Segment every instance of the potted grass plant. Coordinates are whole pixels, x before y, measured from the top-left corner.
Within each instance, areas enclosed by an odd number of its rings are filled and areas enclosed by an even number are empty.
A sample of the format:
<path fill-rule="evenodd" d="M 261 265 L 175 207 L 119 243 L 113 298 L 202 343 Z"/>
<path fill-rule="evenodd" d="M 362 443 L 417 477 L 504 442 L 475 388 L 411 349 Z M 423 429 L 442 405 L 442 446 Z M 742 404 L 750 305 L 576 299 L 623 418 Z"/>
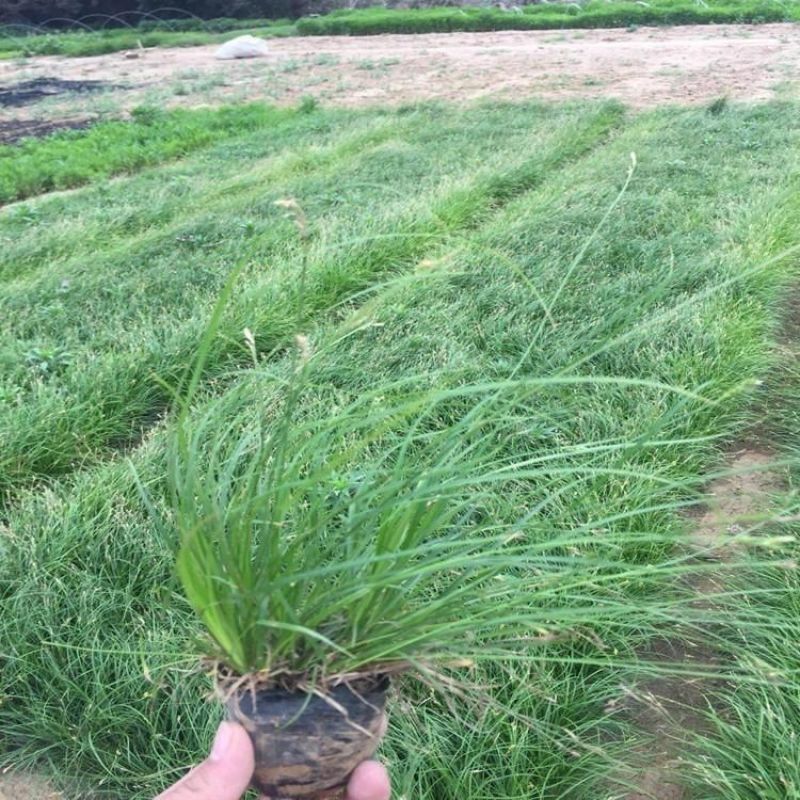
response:
<path fill-rule="evenodd" d="M 446 398 L 427 393 L 390 405 L 377 395 L 365 396 L 325 417 L 303 409 L 302 381 L 297 373 L 285 389 L 274 393 L 270 405 L 281 409 L 264 420 L 252 407 L 253 384 L 227 393 L 198 417 L 179 418 L 169 462 L 175 518 L 180 537 L 177 571 L 187 597 L 209 633 L 208 661 L 229 715 L 247 728 L 256 749 L 255 788 L 270 797 L 335 797 L 356 765 L 373 754 L 386 727 L 385 704 L 392 677 L 410 670 L 430 681 L 443 680 L 451 667 L 465 664 L 491 647 L 538 637 L 543 629 L 532 617 L 523 566 L 528 557 L 511 527 L 494 522 L 488 512 L 496 486 L 485 466 L 495 442 L 470 415 L 437 430 L 433 423 Z"/>
<path fill-rule="evenodd" d="M 536 532 L 537 511 L 526 503 L 526 486 L 558 479 L 564 492 L 579 479 L 568 465 L 587 448 L 519 460 L 507 444 L 525 430 L 536 382 L 521 380 L 424 390 L 400 384 L 382 386 L 343 403 L 334 389 L 326 393 L 311 378 L 314 359 L 306 339 L 299 337 L 296 364 L 284 374 L 267 375 L 255 357 L 253 374 L 199 410 L 191 405 L 225 299 L 224 294 L 208 330 L 173 429 L 169 471 L 174 520 L 179 536 L 177 572 L 187 598 L 207 631 L 205 658 L 228 713 L 248 730 L 257 756 L 253 787 L 271 798 L 338 798 L 352 770 L 375 751 L 386 728 L 386 697 L 397 676 L 409 672 L 435 685 L 454 688 L 453 673 L 483 659 L 527 656 L 571 627 L 630 622 L 629 603 L 614 602 L 616 569 L 609 559 L 589 557 L 598 542 L 595 530 Z"/>

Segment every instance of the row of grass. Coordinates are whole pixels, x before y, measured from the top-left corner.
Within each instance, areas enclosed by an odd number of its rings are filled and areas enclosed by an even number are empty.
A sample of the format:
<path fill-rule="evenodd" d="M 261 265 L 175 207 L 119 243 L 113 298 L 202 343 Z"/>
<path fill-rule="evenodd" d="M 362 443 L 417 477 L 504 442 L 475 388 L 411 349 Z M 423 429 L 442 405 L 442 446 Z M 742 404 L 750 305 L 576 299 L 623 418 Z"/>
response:
<path fill-rule="evenodd" d="M 699 3 L 688 0 L 653 0 L 647 3 L 591 1 L 583 4 L 542 4 L 526 6 L 515 11 L 481 8 L 440 8 L 395 10 L 380 8 L 340 11 L 318 18 L 303 18 L 296 23 L 296 31 L 302 35 L 370 35 L 390 33 L 416 34 L 464 31 L 469 32 L 512 30 L 531 30 L 613 28 L 647 25 L 672 25 L 781 22 L 800 20 L 800 4 L 778 0 L 764 0 Z"/>
<path fill-rule="evenodd" d="M 310 173 L 356 156 L 362 149 L 378 146 L 403 127 L 379 114 L 366 118 L 328 110 L 323 113 L 290 116 L 285 124 L 272 127 L 268 133 L 228 138 L 187 158 L 119 178 L 126 191 L 113 191 L 116 185 L 105 181 L 72 193 L 54 193 L 7 206 L 0 215 L 4 238 L 15 242 L 13 259 L 0 252 L 0 274 L 4 280 L 14 280 L 50 268 L 58 271 L 65 261 L 104 251 L 109 242 L 126 245 L 133 239 L 148 241 L 173 223 L 186 225 L 188 217 L 201 217 L 204 208 L 212 207 L 235 195 L 255 196 L 269 182 Z M 241 170 L 241 160 L 247 158 L 249 170 Z"/>
<path fill-rule="evenodd" d="M 321 225 L 320 239 L 308 256 L 305 311 L 309 318 L 333 309 L 349 295 L 386 276 L 406 271 L 435 245 L 482 222 L 488 214 L 547 179 L 548 175 L 596 145 L 621 119 L 621 108 L 613 104 L 593 108 L 485 110 L 481 124 L 464 125 L 464 113 L 429 109 L 412 114 L 377 115 L 378 133 L 371 125 L 350 144 L 345 137 L 326 158 L 288 151 L 288 160 L 249 168 L 247 177 L 221 183 L 217 170 L 225 162 L 218 156 L 183 195 L 180 216 L 155 220 L 149 229 L 115 239 L 107 234 L 104 249 L 94 254 L 90 270 L 85 256 L 66 247 L 63 258 L 56 259 L 51 248 L 38 248 L 35 257 L 26 261 L 27 236 L 16 237 L 17 254 L 8 252 L 6 262 L 15 273 L 0 293 L 4 348 L 0 357 L 0 384 L 7 401 L 0 413 L 0 485 L 7 492 L 30 480 L 55 475 L 92 462 L 133 437 L 163 411 L 170 395 L 158 379 L 174 380 L 190 356 L 214 296 L 233 263 L 245 264 L 250 281 L 231 305 L 236 312 L 218 346 L 213 372 L 220 372 L 244 357 L 239 331 L 250 326 L 263 350 L 283 347 L 295 330 L 298 277 L 306 255 L 298 250 L 292 227 L 273 202 L 287 195 L 296 196 Z M 25 213 L 14 209 L 12 228 L 25 227 Z M 502 138 L 494 136 L 500 119 L 507 128 Z M 126 186 L 115 188 L 124 199 Z"/>
<path fill-rule="evenodd" d="M 419 9 L 393 9 L 382 7 L 339 10 L 320 17 L 304 17 L 293 23 L 286 20 L 213 20 L 203 23 L 193 20 L 172 20 L 167 31 L 162 23 L 143 22 L 140 29 L 106 29 L 97 32 L 73 31 L 25 35 L 16 30 L 0 31 L 0 57 L 45 55 L 88 56 L 142 47 L 168 47 L 210 44 L 226 40 L 231 30 L 266 37 L 298 35 L 371 35 L 387 33 L 420 33 L 497 31 L 504 30 L 543 30 L 628 27 L 643 25 L 671 25 L 785 22 L 800 20 L 800 4 L 795 0 L 711 0 L 707 2 L 692 0 L 652 0 L 646 4 L 626 0 L 589 0 L 584 3 L 549 3 L 524 6 L 516 9 L 439 7 Z"/>
<path fill-rule="evenodd" d="M 153 20 L 144 18 L 135 26 L 140 31 L 162 31 L 167 30 L 172 32 L 193 31 L 202 31 L 210 33 L 221 33 L 251 29 L 276 28 L 289 27 L 293 20 L 286 18 L 281 19 L 221 17 L 205 20 L 194 17 L 192 18 Z"/>
<path fill-rule="evenodd" d="M 67 401 L 41 418 L 89 413 L 78 393 L 92 375 L 92 360 L 108 357 L 106 372 L 125 391 L 132 350 L 126 335 L 157 347 L 155 327 L 185 326 L 186 350 L 171 350 L 158 378 L 173 379 L 189 361 L 215 291 L 244 247 L 251 249 L 212 357 L 210 395 L 235 385 L 248 415 L 269 416 L 275 383 L 293 367 L 264 332 L 278 309 L 287 308 L 286 337 L 302 326 L 316 355 L 313 386 L 303 398 L 303 413 L 321 416 L 359 396 L 390 396 L 395 387 L 454 387 L 509 374 L 552 381 L 502 420 L 509 455 L 541 465 L 539 480 L 521 482 L 496 500 L 497 515 L 530 514 L 532 547 L 558 532 L 577 531 L 592 537 L 564 555 L 620 547 L 634 560 L 653 559 L 650 534 L 678 528 L 671 504 L 718 457 L 715 444 L 738 432 L 751 380 L 764 374 L 776 292 L 788 277 L 786 261 L 762 262 L 790 242 L 797 210 L 780 204 L 797 164 L 796 107 L 772 105 L 713 114 L 696 111 L 643 114 L 605 141 L 619 114 L 611 107 L 496 106 L 462 113 L 429 108 L 410 115 L 371 115 L 331 125 L 323 153 L 274 157 L 255 162 L 244 153 L 265 146 L 244 140 L 238 162 L 226 142 L 227 191 L 204 185 L 202 168 L 182 178 L 195 209 L 165 194 L 173 251 L 176 231 L 215 233 L 166 262 L 157 233 L 136 228 L 149 216 L 124 204 L 148 205 L 158 173 L 131 178 L 127 197 L 95 189 L 33 205 L 26 216 L 15 208 L 8 225 L 66 243 L 73 231 L 47 232 L 52 219 L 64 218 L 80 239 L 79 220 L 92 204 L 116 203 L 133 219 L 131 241 L 108 240 L 87 270 L 63 254 L 57 264 L 29 241 L 25 271 L 0 287 L 6 309 L 36 313 L 6 332 L 25 348 L 36 330 L 89 346 L 86 358 L 56 370 L 54 386 Z M 76 779 L 108 797 L 150 798 L 204 752 L 219 711 L 203 701 L 206 682 L 190 669 L 196 622 L 178 593 L 173 573 L 174 535 L 167 516 L 155 523 L 122 460 L 76 459 L 69 467 L 87 467 L 37 490 L 21 490 L 5 513 L 0 564 L 0 765 L 46 765 L 63 780 Z M 620 699 L 620 662 L 652 629 L 653 617 L 633 584 L 608 592 L 584 586 L 588 627 L 564 632 L 566 642 L 527 665 L 496 664 L 471 675 L 498 704 L 477 709 L 418 690 L 396 710 L 385 751 L 400 795 L 430 800 L 606 797 L 620 723 L 605 711 Z M 480 187 L 512 186 L 515 192 L 476 210 L 398 261 L 389 236 L 423 224 L 433 209 L 466 203 Z M 259 318 L 285 260 L 287 284 L 296 288 L 304 261 L 292 224 L 275 216 L 271 201 L 290 190 L 300 199 L 311 224 L 310 303 L 302 315 L 285 286 Z M 159 425 L 129 456 L 159 509 L 166 493 L 163 427 Z M 1 434 L 18 458 L 23 449 L 11 439 L 52 383 L 39 378 Z M 538 180 L 513 183 L 526 143 L 543 154 Z M 130 274 L 153 256 L 153 272 L 137 288 L 142 301 L 126 317 L 121 303 L 137 301 Z M 59 452 L 66 443 L 41 426 L 24 446 Z M 229 242 L 221 234 L 243 223 L 257 225 L 258 240 Z M 623 642 L 609 623 L 625 602 L 634 604 Z M 373 267 L 350 283 L 351 270 L 383 261 L 396 268 L 389 283 Z M 640 161 L 628 192 L 615 204 L 633 150 Z M 457 176 L 474 160 L 484 163 L 473 186 Z M 371 283 L 372 290 L 329 311 L 332 303 Z M 324 304 L 312 302 L 327 279 L 335 289 Z M 256 367 L 241 329 L 253 331 Z M 203 283 L 206 295 L 185 291 L 192 282 Z M 177 167 L 167 167 L 163 182 L 173 184 Z M 4 375 L 23 375 L 12 358 Z M 272 227 L 281 231 L 279 246 L 266 236 Z M 174 274 L 171 288 L 154 277 Z M 61 309 L 63 274 L 70 283 Z"/>
<path fill-rule="evenodd" d="M 57 19 L 50 28 L 46 22 L 40 25 L 28 24 L 23 22 L 0 24 L 0 35 L 7 37 L 27 37 L 50 34 L 67 33 L 105 33 L 110 35 L 128 32 L 155 32 L 178 33 L 183 32 L 226 33 L 235 31 L 275 27 L 280 28 L 292 25 L 292 20 L 288 18 L 279 19 L 218 17 L 206 20 L 196 16 L 177 18 L 162 17 L 145 12 L 134 11 L 105 17 L 104 23 L 97 24 L 94 29 L 86 23 L 92 20 L 93 15 L 73 20 L 66 17 Z M 95 15 L 94 20 L 103 19 L 104 15 Z"/>
<path fill-rule="evenodd" d="M 120 174 L 133 172 L 147 166 L 178 158 L 230 136 L 274 127 L 292 118 L 297 112 L 255 104 L 224 107 L 217 109 L 167 110 L 141 106 L 133 110 L 131 121 L 116 120 L 97 123 L 87 131 L 66 131 L 40 139 L 27 139 L 16 145 L 0 146 L 0 205 L 50 191 L 72 188 Z M 302 106 L 305 111 L 314 106 Z"/>

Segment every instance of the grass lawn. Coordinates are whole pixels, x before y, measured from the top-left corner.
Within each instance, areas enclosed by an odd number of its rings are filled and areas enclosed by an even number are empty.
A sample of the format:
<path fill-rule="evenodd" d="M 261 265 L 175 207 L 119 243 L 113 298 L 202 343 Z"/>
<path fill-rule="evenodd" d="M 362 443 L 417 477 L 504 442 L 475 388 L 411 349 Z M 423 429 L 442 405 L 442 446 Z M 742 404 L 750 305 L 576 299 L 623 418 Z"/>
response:
<path fill-rule="evenodd" d="M 553 562 L 554 590 L 542 576 L 542 614 L 556 640 L 522 663 L 482 662 L 469 674 L 495 701 L 482 709 L 416 686 L 396 705 L 383 755 L 390 765 L 397 795 L 432 800 L 512 800 L 613 797 L 608 778 L 637 733 L 608 710 L 637 675 L 634 652 L 671 613 L 657 592 L 671 588 L 667 540 L 686 528 L 675 504 L 693 496 L 730 442 L 752 421 L 757 381 L 776 371 L 775 340 L 783 293 L 796 277 L 792 258 L 773 258 L 798 241 L 800 132 L 794 103 L 660 111 L 630 117 L 615 103 L 552 105 L 527 103 L 454 108 L 431 104 L 389 111 L 288 113 L 243 135 L 226 134 L 180 161 L 149 167 L 141 160 L 120 178 L 97 177 L 82 189 L 15 202 L 0 210 L 0 765 L 38 765 L 80 796 L 150 798 L 203 753 L 220 712 L 206 700 L 208 682 L 192 668 L 198 626 L 173 577 L 175 535 L 167 515 L 156 523 L 132 477 L 131 462 L 159 510 L 165 502 L 165 442 L 171 391 L 192 359 L 219 291 L 234 268 L 241 270 L 211 350 L 194 414 L 235 389 L 240 405 L 230 424 L 272 411 L 276 386 L 292 369 L 294 335 L 304 333 L 317 357 L 301 412 L 317 416 L 360 399 L 450 387 L 454 399 L 430 424 L 445 428 L 474 402 L 463 387 L 514 376 L 530 387 L 496 422 L 507 456 L 532 464 L 526 479 L 504 489 L 491 510 L 504 519 L 524 511 L 526 536 L 535 550 L 569 531 L 582 543 Z M 769 656 L 781 660 L 784 682 L 757 682 L 722 702 L 743 712 L 717 719 L 724 736 L 706 743 L 697 779 L 704 798 L 790 798 L 783 775 L 800 786 L 792 731 L 798 721 L 796 647 L 782 629 L 763 625 L 727 630 L 725 641 L 737 654 L 736 671 L 751 676 Z M 730 620 L 768 618 L 767 597 L 794 631 L 798 592 L 793 577 L 764 568 L 757 579 L 773 589 L 732 606 Z M 570 559 L 611 552 L 631 565 L 631 578 L 611 587 L 601 579 L 570 584 Z M 735 767 L 735 755 L 764 731 L 769 743 L 756 752 L 763 788 L 753 788 L 752 770 Z M 305 209 L 311 235 L 307 250 L 276 201 L 291 196 Z M 561 624 L 564 604 L 579 605 L 585 625 Z M 794 378 L 787 374 L 780 405 L 792 410 Z M 757 731 L 755 710 L 783 704 Z M 637 167 L 622 194 L 634 152 Z"/>
<path fill-rule="evenodd" d="M 797 20 L 800 7 L 794 2 L 784 3 L 756 0 L 715 1 L 701 4 L 679 0 L 655 0 L 646 4 L 600 0 L 577 4 L 532 4 L 512 10 L 477 8 L 440 8 L 396 10 L 377 7 L 364 9 L 336 11 L 318 18 L 303 18 L 296 23 L 296 31 L 303 35 L 366 35 L 382 33 L 423 33 L 457 31 L 529 30 L 581 28 L 614 28 L 641 25 L 669 25 L 777 22 Z"/>

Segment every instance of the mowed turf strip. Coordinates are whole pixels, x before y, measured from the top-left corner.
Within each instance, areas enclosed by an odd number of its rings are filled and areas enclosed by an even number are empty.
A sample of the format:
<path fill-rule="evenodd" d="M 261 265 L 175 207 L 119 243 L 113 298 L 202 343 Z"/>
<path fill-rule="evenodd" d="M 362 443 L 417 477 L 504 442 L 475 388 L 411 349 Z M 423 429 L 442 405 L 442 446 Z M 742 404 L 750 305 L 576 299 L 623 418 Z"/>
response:
<path fill-rule="evenodd" d="M 151 516 L 124 460 L 113 457 L 115 437 L 132 429 L 131 407 L 144 413 L 163 408 L 166 393 L 101 406 L 106 394 L 84 389 L 115 386 L 122 401 L 136 395 L 125 366 L 174 381 L 193 354 L 216 293 L 234 264 L 245 263 L 214 347 L 205 392 L 208 399 L 237 386 L 248 413 L 270 412 L 275 380 L 291 370 L 291 357 L 280 354 L 295 332 L 307 334 L 318 357 L 303 411 L 312 416 L 384 386 L 387 398 L 411 387 L 457 387 L 504 377 L 549 381 L 496 424 L 514 432 L 503 443 L 508 455 L 533 460 L 536 472 L 495 502 L 499 516 L 530 510 L 532 548 L 567 530 L 598 536 L 594 549 L 622 546 L 632 563 L 660 558 L 650 534 L 679 529 L 671 506 L 718 458 L 719 448 L 746 422 L 750 391 L 770 363 L 769 345 L 780 290 L 792 277 L 791 261 L 771 258 L 793 242 L 800 208 L 792 192 L 799 162 L 795 105 L 728 108 L 723 114 L 675 110 L 644 115 L 623 124 L 613 108 L 505 106 L 456 112 L 434 109 L 343 124 L 344 141 L 379 136 L 341 160 L 269 183 L 276 163 L 242 156 L 228 192 L 205 186 L 202 171 L 186 172 L 196 189 L 191 222 L 181 229 L 181 209 L 169 213 L 162 238 L 149 214 L 116 201 L 135 220 L 129 250 L 70 260 L 67 229 L 58 231 L 61 262 L 55 270 L 42 252 L 3 287 L 3 304 L 17 313 L 5 329 L 19 349 L 39 347 L 39 357 L 6 363 L 4 375 L 26 377 L 2 427 L 9 489 L 0 554 L 1 764 L 40 763 L 109 797 L 150 798 L 204 752 L 219 711 L 203 699 L 208 684 L 190 668 L 196 621 L 176 591 L 172 527 Z M 605 797 L 619 723 L 605 711 L 621 692 L 617 663 L 653 631 L 645 586 L 632 581 L 607 593 L 600 584 L 566 591 L 543 586 L 542 599 L 559 619 L 559 604 L 579 596 L 588 622 L 528 665 L 486 664 L 469 674 L 498 704 L 480 709 L 417 688 L 414 703 L 397 705 L 385 750 L 398 794 L 430 800 Z M 164 430 L 160 423 L 128 454 L 158 509 L 164 496 Z M 306 304 L 299 309 L 296 288 L 304 257 L 295 227 L 272 204 L 290 193 L 302 203 L 312 232 Z M 41 307 L 66 277 L 86 279 L 86 291 L 50 320 Z M 102 202 L 97 189 L 30 205 L 40 211 Z M 59 328 L 68 358 L 43 370 L 43 346 L 57 345 Z M 83 451 L 70 444 L 97 427 L 96 418 L 109 428 Z M 178 250 L 181 231 L 211 243 Z M 464 408 L 455 403 L 436 422 L 446 427 Z M 244 341 L 244 326 L 254 333 L 258 369 Z M 639 164 L 621 198 L 633 151 Z M 480 128 L 490 148 L 466 143 Z M 49 486 L 23 487 L 32 477 L 50 478 Z M 26 248 L 36 252 L 34 215 Z M 621 602 L 636 610 L 620 625 Z M 117 186 L 156 180 L 157 171 Z M 251 236 L 228 232 L 252 222 Z M 137 367 L 136 352 L 157 354 Z M 334 126 L 325 147 L 338 146 Z"/>
<path fill-rule="evenodd" d="M 0 414 L 0 492 L 30 480 L 59 474 L 94 461 L 135 437 L 165 409 L 170 395 L 163 382 L 174 383 L 191 356 L 217 292 L 233 267 L 246 270 L 231 307 L 236 310 L 208 368 L 212 377 L 247 356 L 240 339 L 241 328 L 249 326 L 262 350 L 278 349 L 291 339 L 297 322 L 297 290 L 301 269 L 307 270 L 304 324 L 375 281 L 408 269 L 431 248 L 478 225 L 515 196 L 539 185 L 552 173 L 599 144 L 621 120 L 621 109 L 613 104 L 581 107 L 487 107 L 475 121 L 465 113 L 432 108 L 410 113 L 363 115 L 364 124 L 327 147 L 298 148 L 231 170 L 231 147 L 205 157 L 203 170 L 190 173 L 179 198 L 169 197 L 163 221 L 149 217 L 130 234 L 102 235 L 99 223 L 76 221 L 99 246 L 91 255 L 69 246 L 81 232 L 69 233 L 61 220 L 56 242 L 43 249 L 34 232 L 49 217 L 46 200 L 41 224 L 35 210 L 8 209 L 8 229 L 24 233 L 11 239 L 11 249 L 19 248 L 20 262 L 7 252 L 8 278 L 0 287 L 0 336 L 5 344 L 0 355 L 0 392 L 8 400 Z M 295 228 L 275 201 L 295 197 L 313 222 L 315 236 L 310 255 L 299 247 Z M 122 198 L 136 194 L 137 179 L 113 186 Z M 78 194 L 73 201 L 83 208 L 86 202 Z"/>
<path fill-rule="evenodd" d="M 290 109 L 277 109 L 261 104 L 250 104 L 216 109 L 173 110 L 169 111 L 151 107 L 139 107 L 133 110 L 131 120 L 112 120 L 98 123 L 86 131 L 70 131 L 58 133 L 39 139 L 25 139 L 17 145 L 0 145 L 0 205 L 53 190 L 67 189 L 102 180 L 113 175 L 134 172 L 142 167 L 175 159 L 216 142 L 247 131 L 277 127 L 297 112 Z"/>

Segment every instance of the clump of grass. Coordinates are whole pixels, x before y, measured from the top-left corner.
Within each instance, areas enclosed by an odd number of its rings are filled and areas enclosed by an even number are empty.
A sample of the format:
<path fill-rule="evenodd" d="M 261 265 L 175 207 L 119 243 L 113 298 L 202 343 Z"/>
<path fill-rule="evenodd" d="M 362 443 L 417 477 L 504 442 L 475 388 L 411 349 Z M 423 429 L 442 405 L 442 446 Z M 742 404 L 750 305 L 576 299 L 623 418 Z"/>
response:
<path fill-rule="evenodd" d="M 721 96 L 710 103 L 707 107 L 708 112 L 712 115 L 717 116 L 723 113 L 727 110 L 729 103 L 728 96 Z"/>
<path fill-rule="evenodd" d="M 298 361 L 289 377 L 252 421 L 237 389 L 222 395 L 199 421 L 191 418 L 191 406 L 236 276 L 234 272 L 214 310 L 181 403 L 169 459 L 168 476 L 179 539 L 177 571 L 185 592 L 214 642 L 217 658 L 237 676 L 250 676 L 264 686 L 323 688 L 366 674 L 377 675 L 498 657 L 556 638 L 550 622 L 556 604 L 565 610 L 559 621 L 569 630 L 591 618 L 583 602 L 571 619 L 569 589 L 564 600 L 561 580 L 579 591 L 607 582 L 613 562 L 560 556 L 586 545 L 583 532 L 552 537 L 543 553 L 531 547 L 529 527 L 537 523 L 528 509 L 505 519 L 496 498 L 523 482 L 548 478 L 537 456 L 522 460 L 506 451 L 509 423 L 541 382 L 513 380 L 409 395 L 403 386 L 384 386 L 326 414 L 299 414 L 313 356 L 308 337 L 297 335 Z M 276 201 L 292 220 L 307 253 L 312 235 L 307 217 L 295 199 Z M 297 323 L 303 323 L 308 269 L 304 258 L 299 279 Z M 259 360 L 253 335 L 247 328 L 244 336 L 256 368 Z M 616 616 L 611 602 L 603 605 L 605 626 Z M 467 413 L 453 418 L 454 410 L 466 404 Z"/>
<path fill-rule="evenodd" d="M 324 686 L 358 674 L 432 668 L 529 651 L 601 616 L 604 626 L 626 625 L 627 603 L 613 587 L 631 581 L 630 565 L 606 557 L 620 545 L 611 534 L 599 548 L 592 546 L 583 558 L 573 554 L 589 542 L 583 530 L 542 537 L 535 516 L 524 506 L 515 515 L 498 500 L 526 481 L 545 481 L 554 468 L 533 457 L 521 460 L 504 451 L 507 422 L 540 386 L 535 380 L 412 394 L 396 404 L 385 402 L 391 386 L 321 417 L 297 414 L 304 388 L 297 375 L 262 408 L 248 409 L 251 395 L 232 392 L 212 404 L 200 420 L 182 414 L 171 452 L 169 474 L 180 543 L 177 572 L 187 595 L 215 643 L 212 653 L 240 675 L 254 674 L 266 684 Z M 454 407 L 470 408 L 461 418 L 452 418 Z M 604 599 L 595 605 L 590 597 L 599 588 Z"/>

